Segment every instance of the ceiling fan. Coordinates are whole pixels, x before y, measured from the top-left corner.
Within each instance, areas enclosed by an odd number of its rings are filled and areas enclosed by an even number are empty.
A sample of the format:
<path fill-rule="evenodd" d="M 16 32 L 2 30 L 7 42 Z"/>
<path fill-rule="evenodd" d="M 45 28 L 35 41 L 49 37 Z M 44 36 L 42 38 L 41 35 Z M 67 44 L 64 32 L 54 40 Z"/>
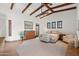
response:
<path fill-rule="evenodd" d="M 41 8 L 41 13 L 43 13 L 43 16 L 50 13 L 52 12 L 50 10 L 46 12 L 43 12 L 43 8 Z M 49 7 L 53 5 L 52 3 L 41 3 L 41 5 L 44 4 L 42 5 L 47 4 Z"/>

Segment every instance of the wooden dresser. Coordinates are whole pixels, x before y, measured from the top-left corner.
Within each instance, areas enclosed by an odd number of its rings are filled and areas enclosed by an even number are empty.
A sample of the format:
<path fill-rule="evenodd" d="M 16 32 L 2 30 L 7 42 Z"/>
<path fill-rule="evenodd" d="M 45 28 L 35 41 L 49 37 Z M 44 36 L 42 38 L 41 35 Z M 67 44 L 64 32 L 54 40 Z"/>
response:
<path fill-rule="evenodd" d="M 32 39 L 35 38 L 35 31 L 26 31 L 24 35 L 24 40 Z"/>

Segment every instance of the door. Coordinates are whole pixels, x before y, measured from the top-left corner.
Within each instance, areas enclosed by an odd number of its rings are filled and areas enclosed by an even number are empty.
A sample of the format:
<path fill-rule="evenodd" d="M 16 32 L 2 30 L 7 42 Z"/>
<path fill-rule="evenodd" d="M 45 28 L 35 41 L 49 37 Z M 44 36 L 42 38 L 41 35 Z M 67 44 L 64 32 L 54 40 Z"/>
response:
<path fill-rule="evenodd" d="M 40 36 L 39 35 L 39 24 L 36 24 L 36 37 Z"/>

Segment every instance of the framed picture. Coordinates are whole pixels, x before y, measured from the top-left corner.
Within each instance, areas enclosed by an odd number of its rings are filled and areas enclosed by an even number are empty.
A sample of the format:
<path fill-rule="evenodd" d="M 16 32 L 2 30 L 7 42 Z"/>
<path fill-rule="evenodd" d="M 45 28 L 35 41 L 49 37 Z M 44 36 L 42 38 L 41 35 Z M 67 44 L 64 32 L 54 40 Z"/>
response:
<path fill-rule="evenodd" d="M 47 22 L 47 28 L 50 29 L 51 27 L 51 23 L 49 22 Z"/>
<path fill-rule="evenodd" d="M 33 29 L 33 22 L 29 21 L 24 21 L 24 29 Z"/>
<path fill-rule="evenodd" d="M 52 29 L 56 29 L 56 22 L 52 22 Z"/>
<path fill-rule="evenodd" d="M 62 21 L 57 21 L 57 28 L 62 28 Z"/>

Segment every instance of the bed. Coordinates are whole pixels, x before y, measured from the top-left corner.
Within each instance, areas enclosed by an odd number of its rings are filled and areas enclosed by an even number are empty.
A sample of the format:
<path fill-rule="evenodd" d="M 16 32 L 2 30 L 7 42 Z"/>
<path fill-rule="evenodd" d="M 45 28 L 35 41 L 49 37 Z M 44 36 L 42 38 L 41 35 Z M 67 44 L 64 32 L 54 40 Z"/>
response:
<path fill-rule="evenodd" d="M 68 46 L 69 45 L 61 41 L 57 41 L 56 43 L 48 43 L 42 42 L 38 39 L 40 38 L 34 38 L 36 39 L 24 41 L 22 44 L 17 47 L 16 46 L 16 50 L 19 56 L 65 56 L 66 55 L 66 51 Z"/>

